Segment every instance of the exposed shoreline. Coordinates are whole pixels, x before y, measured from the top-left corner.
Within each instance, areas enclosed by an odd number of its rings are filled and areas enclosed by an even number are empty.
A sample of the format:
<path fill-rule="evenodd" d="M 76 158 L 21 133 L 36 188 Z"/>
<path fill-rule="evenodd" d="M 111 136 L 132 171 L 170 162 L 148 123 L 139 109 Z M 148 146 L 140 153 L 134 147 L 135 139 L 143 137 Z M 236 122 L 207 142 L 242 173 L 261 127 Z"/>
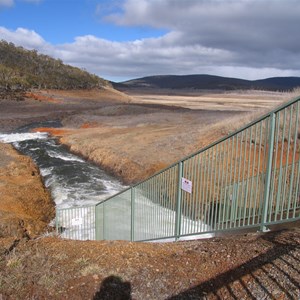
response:
<path fill-rule="evenodd" d="M 54 204 L 48 197 L 38 171 L 30 159 L 19 154 L 10 145 L 0 144 L 0 210 L 2 226 L 0 226 L 0 298 L 9 299 L 28 299 L 32 298 L 47 299 L 97 299 L 104 290 L 111 298 L 118 295 L 131 295 L 133 299 L 186 299 L 202 297 L 206 299 L 225 298 L 272 298 L 282 299 L 299 298 L 299 289 L 296 283 L 300 281 L 300 275 L 293 267 L 300 258 L 300 235 L 299 222 L 283 225 L 287 229 L 264 234 L 254 233 L 233 235 L 223 238 L 173 243 L 133 243 L 121 241 L 77 241 L 65 240 L 55 237 L 41 237 L 54 213 Z M 129 100 L 125 96 L 121 102 L 116 95 L 110 99 L 92 92 L 85 99 L 83 94 L 76 95 L 69 92 L 47 91 L 46 95 L 60 101 L 48 103 L 29 99 L 22 103 L 1 102 L 0 126 L 8 132 L 30 120 L 51 120 L 55 116 L 63 122 L 63 129 L 55 134 L 61 137 L 61 142 L 72 150 L 100 165 L 112 167 L 112 172 L 122 177 L 129 176 L 130 182 L 135 182 L 226 134 L 248 120 L 239 110 L 234 119 L 231 111 L 211 112 L 196 110 L 177 109 L 173 110 L 144 105 L 127 104 Z M 11 217 L 9 224 L 2 216 Z M 229 124 L 227 120 L 234 120 L 234 124 Z"/>

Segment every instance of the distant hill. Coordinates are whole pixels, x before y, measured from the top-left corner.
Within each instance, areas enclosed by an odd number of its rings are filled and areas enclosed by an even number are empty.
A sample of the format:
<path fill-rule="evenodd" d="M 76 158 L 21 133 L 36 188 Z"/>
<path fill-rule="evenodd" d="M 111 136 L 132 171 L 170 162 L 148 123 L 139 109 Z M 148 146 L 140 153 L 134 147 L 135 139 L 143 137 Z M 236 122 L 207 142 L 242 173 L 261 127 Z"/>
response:
<path fill-rule="evenodd" d="M 12 42 L 11 44 L 3 40 L 0 43 L 0 95 L 10 91 L 23 90 L 31 88 L 68 89 L 85 89 L 110 85 L 107 81 L 78 68 L 63 64 L 61 60 L 55 59 L 43 54 L 38 54 L 36 50 L 27 50 L 21 47 L 16 47 Z"/>
<path fill-rule="evenodd" d="M 297 87 L 300 87 L 300 77 L 277 77 L 258 80 L 248 80 L 209 75 L 163 75 L 161 76 L 152 76 L 135 79 L 119 83 L 112 83 L 113 87 L 120 90 L 137 89 L 189 89 L 212 90 L 244 90 L 249 89 L 275 91 L 289 91 Z"/>

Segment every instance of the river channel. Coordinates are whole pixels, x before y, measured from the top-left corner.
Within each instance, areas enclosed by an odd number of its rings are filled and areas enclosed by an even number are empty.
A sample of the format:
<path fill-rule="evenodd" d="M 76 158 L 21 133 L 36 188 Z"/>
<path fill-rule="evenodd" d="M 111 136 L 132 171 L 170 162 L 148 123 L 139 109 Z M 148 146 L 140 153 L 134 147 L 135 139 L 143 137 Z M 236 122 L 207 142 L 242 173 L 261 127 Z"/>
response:
<path fill-rule="evenodd" d="M 10 143 L 21 153 L 31 157 L 39 168 L 44 180 L 46 186 L 51 192 L 52 197 L 56 204 L 57 208 L 66 208 L 92 204 L 102 201 L 112 195 L 117 193 L 125 188 L 122 183 L 97 166 L 68 151 L 67 147 L 58 143 L 56 138 L 51 137 L 46 133 L 32 132 L 32 128 L 43 127 L 60 127 L 59 122 L 54 121 L 52 122 L 36 123 L 21 127 L 13 133 L 9 134 L 0 134 L 0 141 L 6 143 Z"/>

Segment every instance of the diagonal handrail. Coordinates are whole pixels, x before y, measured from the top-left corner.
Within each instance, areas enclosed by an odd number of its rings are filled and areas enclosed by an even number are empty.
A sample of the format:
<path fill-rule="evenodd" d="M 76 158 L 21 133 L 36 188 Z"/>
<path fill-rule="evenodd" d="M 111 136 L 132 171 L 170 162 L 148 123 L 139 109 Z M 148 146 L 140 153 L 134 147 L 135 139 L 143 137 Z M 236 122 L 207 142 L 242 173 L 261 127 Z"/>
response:
<path fill-rule="evenodd" d="M 219 231 L 223 231 L 257 227 L 263 230 L 273 224 L 295 220 L 300 218 L 300 119 L 300 96 L 283 104 L 248 124 L 198 151 L 187 156 L 148 178 L 98 203 L 94 207 L 95 214 L 93 218 L 91 229 L 95 231 L 93 235 L 97 239 L 157 240 L 170 238 L 174 239 L 206 234 L 210 236 Z M 189 187 L 182 185 L 183 180 Z"/>
<path fill-rule="evenodd" d="M 98 203 L 99 204 L 109 200 L 122 193 L 133 188 L 150 179 L 164 172 L 178 164 L 178 163 L 183 162 L 188 159 L 209 149 L 234 136 L 248 128 L 264 120 L 272 115 L 297 102 L 300 101 L 300 97 L 295 97 L 287 102 L 278 106 L 271 111 L 265 114 L 254 120 L 246 125 L 245 125 L 231 133 L 226 136 L 221 138 L 214 142 L 204 147 L 197 151 L 190 154 L 182 159 L 179 160 L 150 176 L 146 179 L 142 180 L 119 192 L 109 197 Z"/>

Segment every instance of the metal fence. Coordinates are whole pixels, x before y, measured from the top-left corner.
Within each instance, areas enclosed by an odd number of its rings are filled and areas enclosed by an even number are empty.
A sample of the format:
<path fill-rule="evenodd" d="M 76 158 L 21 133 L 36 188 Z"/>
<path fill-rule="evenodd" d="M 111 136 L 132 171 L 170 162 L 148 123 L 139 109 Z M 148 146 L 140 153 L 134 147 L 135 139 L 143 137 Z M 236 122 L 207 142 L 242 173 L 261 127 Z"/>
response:
<path fill-rule="evenodd" d="M 218 231 L 240 228 L 255 227 L 265 230 L 268 225 L 300 219 L 300 127 L 299 114 L 300 98 L 297 98 L 276 109 L 239 130 L 182 160 L 157 174 L 104 201 L 88 208 L 73 208 L 66 210 L 57 209 L 57 228 L 63 237 L 81 239 L 131 240 L 136 241 L 164 239 L 174 239 L 205 234 L 212 235 Z"/>

